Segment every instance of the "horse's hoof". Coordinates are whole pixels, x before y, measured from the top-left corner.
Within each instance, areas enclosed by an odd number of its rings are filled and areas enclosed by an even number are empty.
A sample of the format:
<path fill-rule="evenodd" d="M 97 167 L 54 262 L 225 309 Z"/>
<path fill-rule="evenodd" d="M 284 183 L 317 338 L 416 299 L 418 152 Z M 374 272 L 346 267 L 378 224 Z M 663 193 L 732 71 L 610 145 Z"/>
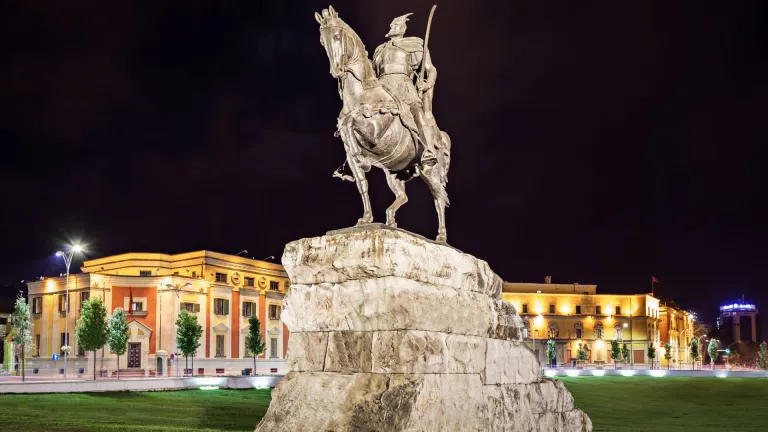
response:
<path fill-rule="evenodd" d="M 394 220 L 392 221 L 388 221 L 387 220 L 386 225 L 392 228 L 397 228 L 397 224 Z"/>
<path fill-rule="evenodd" d="M 372 219 L 362 218 L 360 218 L 355 226 L 358 227 L 368 225 L 372 223 Z"/>
<path fill-rule="evenodd" d="M 435 241 L 438 243 L 448 244 L 447 243 L 447 235 L 441 234 L 442 235 L 438 235 Z"/>

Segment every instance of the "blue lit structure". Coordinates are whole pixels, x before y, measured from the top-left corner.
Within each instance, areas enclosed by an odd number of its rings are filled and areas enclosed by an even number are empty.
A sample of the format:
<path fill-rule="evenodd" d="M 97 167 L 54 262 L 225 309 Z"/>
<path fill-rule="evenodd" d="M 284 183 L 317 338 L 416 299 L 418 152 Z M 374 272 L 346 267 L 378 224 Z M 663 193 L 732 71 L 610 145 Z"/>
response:
<path fill-rule="evenodd" d="M 720 306 L 720 314 L 718 321 L 722 341 L 727 345 L 740 341 L 747 342 L 751 341 L 756 342 L 761 341 L 761 329 L 758 317 L 758 310 L 755 305 L 746 301 L 743 296 L 739 301 L 726 304 Z"/>

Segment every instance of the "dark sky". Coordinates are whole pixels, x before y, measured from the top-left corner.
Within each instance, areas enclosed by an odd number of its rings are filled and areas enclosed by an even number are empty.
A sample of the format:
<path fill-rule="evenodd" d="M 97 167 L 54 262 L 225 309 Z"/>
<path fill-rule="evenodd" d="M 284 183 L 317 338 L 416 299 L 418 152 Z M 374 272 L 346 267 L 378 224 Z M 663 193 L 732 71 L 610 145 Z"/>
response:
<path fill-rule="evenodd" d="M 719 303 L 744 294 L 768 312 L 766 277 L 766 169 L 768 79 L 766 2 L 618 2 L 445 2 L 438 5 L 429 47 L 439 72 L 434 105 L 438 124 L 453 137 L 448 223 L 450 244 L 486 260 L 507 281 L 538 281 L 551 274 L 555 282 L 597 283 L 601 292 L 647 292 L 652 274 L 660 280 L 657 293 L 712 317 Z M 131 251 L 176 252 L 203 249 L 234 253 L 246 248 L 252 257 L 280 256 L 285 242 L 353 224 L 362 212 L 355 185 L 330 177 L 344 157 L 342 142 L 332 135 L 341 105 L 313 15 L 328 3 L 303 1 L 66 2 L 19 0 L 0 5 L 0 198 L 2 203 L 0 281 L 7 284 L 65 271 L 51 255 L 70 238 L 88 243 L 90 258 Z M 364 40 L 370 53 L 383 40 L 391 18 L 412 11 L 408 34 L 423 36 L 431 2 L 409 0 L 337 1 L 333 6 Z M 437 229 L 433 206 L 425 185 L 418 180 L 407 184 L 411 201 L 399 212 L 399 226 L 434 238 Z M 381 222 L 392 197 L 381 172 L 369 174 L 376 218 Z"/>

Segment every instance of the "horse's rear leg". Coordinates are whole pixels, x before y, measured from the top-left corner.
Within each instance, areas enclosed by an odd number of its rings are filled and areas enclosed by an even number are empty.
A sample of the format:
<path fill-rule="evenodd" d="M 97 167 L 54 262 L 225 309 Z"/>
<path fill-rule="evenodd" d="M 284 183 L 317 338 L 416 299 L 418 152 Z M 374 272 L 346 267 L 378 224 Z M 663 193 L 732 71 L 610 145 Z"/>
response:
<path fill-rule="evenodd" d="M 397 227 L 396 219 L 395 218 L 397 210 L 408 201 L 408 198 L 405 191 L 405 181 L 398 178 L 396 173 L 393 173 L 387 170 L 384 170 L 388 185 L 395 195 L 395 200 L 388 208 L 386 212 L 386 224 L 392 227 Z"/>
<path fill-rule="evenodd" d="M 436 242 L 447 243 L 447 232 L 445 220 L 445 209 L 448 203 L 447 194 L 440 178 L 440 169 L 443 169 L 437 165 L 429 164 L 431 165 L 422 166 L 421 177 L 427 184 L 433 196 L 436 210 L 438 215 L 438 234 Z"/>

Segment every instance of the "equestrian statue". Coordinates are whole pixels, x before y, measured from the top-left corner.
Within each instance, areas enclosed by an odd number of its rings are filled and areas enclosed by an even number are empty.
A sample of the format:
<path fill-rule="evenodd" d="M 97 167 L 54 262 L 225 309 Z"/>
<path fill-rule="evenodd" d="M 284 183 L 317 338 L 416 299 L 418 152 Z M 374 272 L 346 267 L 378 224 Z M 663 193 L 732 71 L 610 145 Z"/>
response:
<path fill-rule="evenodd" d="M 344 103 L 338 118 L 336 136 L 341 136 L 346 152 L 346 161 L 333 175 L 342 179 L 355 182 L 363 201 L 364 212 L 356 226 L 371 224 L 373 220 L 366 176 L 372 165 L 385 171 L 388 185 L 396 197 L 386 212 L 386 224 L 396 228 L 396 212 L 408 200 L 405 190 L 405 183 L 415 177 L 421 177 L 426 183 L 434 199 L 439 225 L 436 241 L 446 243 L 445 210 L 449 203 L 446 191 L 447 175 L 450 163 L 450 137 L 439 129 L 432 113 L 432 101 L 437 71 L 431 60 L 427 46 L 434 6 L 430 14 L 425 40 L 415 37 L 404 37 L 409 14 L 394 18 L 387 36 L 391 39 L 375 49 L 372 63 L 359 36 L 341 19 L 332 6 L 314 15 L 320 26 L 321 42 L 329 58 L 331 75 L 338 80 L 339 95 Z"/>

